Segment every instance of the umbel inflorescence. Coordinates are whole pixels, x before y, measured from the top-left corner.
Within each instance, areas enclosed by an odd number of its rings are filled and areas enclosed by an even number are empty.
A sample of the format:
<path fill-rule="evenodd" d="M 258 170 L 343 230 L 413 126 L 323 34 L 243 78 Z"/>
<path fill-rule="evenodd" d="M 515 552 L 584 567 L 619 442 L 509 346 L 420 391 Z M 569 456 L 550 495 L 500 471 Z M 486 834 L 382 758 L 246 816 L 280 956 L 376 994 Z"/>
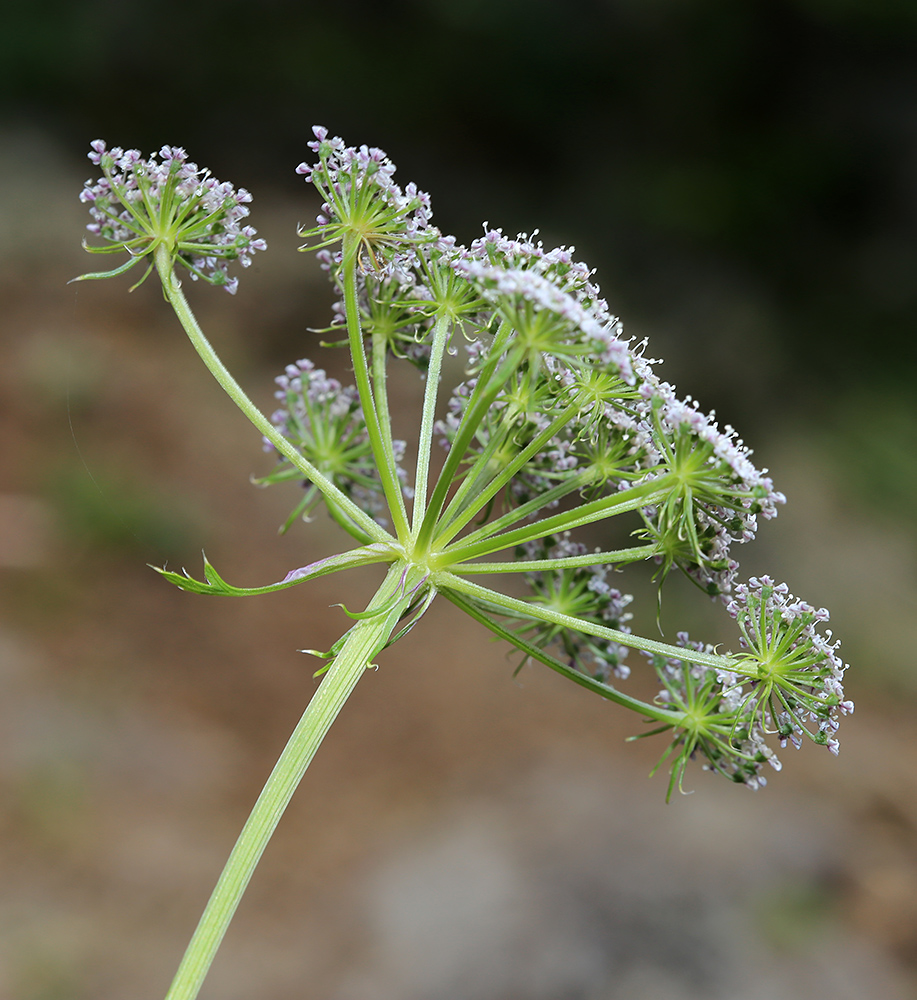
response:
<path fill-rule="evenodd" d="M 355 545 L 329 558 L 293 570 L 279 583 L 253 588 L 232 587 L 205 558 L 204 580 L 162 569 L 162 576 L 189 592 L 238 596 L 269 593 L 352 567 L 381 563 L 388 570 L 372 599 L 328 652 L 321 682 L 251 813 L 176 975 L 167 1000 L 193 1000 L 258 860 L 310 760 L 357 681 L 380 653 L 417 624 L 436 597 L 447 599 L 523 654 L 639 715 L 652 726 L 644 735 L 667 734 L 668 795 L 681 786 L 690 760 L 752 789 L 765 785 L 765 768 L 781 769 L 776 750 L 808 740 L 837 753 L 838 719 L 854 709 L 841 687 L 845 668 L 826 624 L 829 615 L 798 600 L 767 576 L 738 583 L 737 548 L 755 538 L 759 518 L 771 519 L 785 500 L 730 426 L 723 427 L 657 375 L 645 345 L 627 338 L 586 265 L 568 247 L 549 249 L 532 237 L 489 228 L 467 248 L 432 225 L 429 196 L 394 180 L 395 168 L 380 149 L 349 147 L 317 126 L 310 146 L 318 160 L 296 168 L 323 199 L 315 227 L 300 232 L 338 292 L 328 335 L 349 348 L 355 384 L 344 386 L 307 358 L 293 362 L 276 380 L 278 408 L 269 418 L 256 408 L 208 342 L 183 294 L 175 266 L 234 293 L 238 280 L 228 269 L 266 247 L 244 220 L 251 195 L 215 179 L 174 146 L 147 158 L 93 141 L 90 158 L 103 172 L 82 191 L 93 218 L 89 231 L 106 242 L 87 250 L 130 255 L 121 266 L 83 278 L 116 276 L 145 260 L 202 359 L 257 430 L 277 462 L 260 483 L 299 482 L 304 489 L 282 531 L 323 507 Z M 630 597 L 617 586 L 622 567 L 641 563 L 661 587 L 672 570 L 684 573 L 736 621 L 736 651 L 723 653 L 681 631 L 672 644 L 631 632 Z M 405 467 L 406 443 L 393 437 L 387 386 L 388 366 L 414 364 L 425 383 L 413 471 Z M 639 701 L 621 687 L 633 667 L 633 649 L 649 659 L 662 687 L 653 702 Z M 590 550 L 575 534 L 587 524 L 610 539 L 623 536 L 606 528 L 613 518 L 623 518 L 633 545 Z M 463 380 L 441 399 L 444 354 L 461 350 L 467 358 Z M 498 582 L 509 574 L 521 575 L 529 590 L 525 598 L 504 593 Z"/>
<path fill-rule="evenodd" d="M 798 746 L 805 736 L 835 752 L 838 714 L 853 710 L 841 687 L 844 666 L 820 626 L 829 616 L 796 600 L 767 578 L 737 585 L 736 547 L 754 539 L 759 518 L 773 518 L 784 499 L 738 437 L 658 377 L 642 343 L 627 339 L 588 268 L 572 251 L 489 228 L 467 248 L 432 226 L 429 195 L 394 181 L 395 168 L 381 150 L 349 146 L 317 126 L 311 146 L 318 161 L 296 168 L 323 197 L 315 227 L 301 232 L 339 293 L 330 328 L 351 348 L 357 384 L 345 387 L 305 358 L 290 365 L 277 380 L 279 406 L 265 431 L 265 448 L 277 455 L 277 466 L 259 482 L 301 481 L 305 490 L 284 528 L 322 504 L 359 546 L 340 557 L 342 566 L 374 561 L 400 566 L 400 596 L 411 595 L 384 645 L 416 620 L 437 594 L 451 600 L 522 651 L 637 712 L 671 735 L 673 787 L 680 782 L 689 758 L 754 788 L 764 784 L 763 765 L 779 766 L 768 738 Z M 241 220 L 248 212 L 249 193 L 218 182 L 172 146 L 147 159 L 94 141 L 90 158 L 104 173 L 82 192 L 95 220 L 88 229 L 110 241 L 103 251 L 126 249 L 132 257 L 117 273 L 148 254 L 235 291 L 226 263 L 247 264 L 264 243 Z M 646 563 L 661 583 L 673 568 L 683 571 L 707 594 L 721 599 L 740 629 L 738 653 L 719 655 L 682 635 L 676 647 L 633 635 L 628 627 L 630 597 L 609 582 L 610 572 L 630 563 Z M 386 386 L 387 365 L 402 359 L 418 367 L 427 383 L 415 475 L 402 468 L 406 444 L 392 437 Z M 647 653 L 663 685 L 655 704 L 636 703 L 613 685 L 629 673 L 628 649 Z M 630 518 L 635 546 L 592 552 L 570 535 L 576 528 L 620 516 Z M 460 347 L 467 353 L 466 376 L 436 413 L 443 354 Z M 251 593 L 225 584 L 208 564 L 207 581 L 164 572 L 177 585 L 200 592 Z M 520 601 L 476 581 L 521 572 L 531 594 Z M 315 575 L 308 566 L 271 588 L 299 583 Z"/>
<path fill-rule="evenodd" d="M 265 240 L 257 239 L 254 227 L 239 224 L 248 216 L 251 196 L 245 189 L 219 182 L 188 159 L 184 148 L 163 146 L 159 153 L 144 159 L 138 150 L 108 149 L 104 140 L 95 140 L 88 158 L 103 171 L 101 179 L 87 181 L 79 198 L 88 205 L 94 221 L 87 227 L 90 232 L 109 241 L 107 245 L 93 246 L 83 242 L 86 249 L 94 253 L 129 252 L 130 260 L 114 270 L 82 276 L 86 278 L 101 278 L 123 273 L 146 257 L 147 268 L 137 285 L 146 279 L 153 267 L 153 253 L 159 245 L 167 248 L 173 261 L 186 267 L 193 280 L 203 279 L 234 294 L 238 285 L 238 277 L 229 278 L 225 262 L 237 260 L 244 267 L 249 267 L 253 252 L 266 249 Z"/>

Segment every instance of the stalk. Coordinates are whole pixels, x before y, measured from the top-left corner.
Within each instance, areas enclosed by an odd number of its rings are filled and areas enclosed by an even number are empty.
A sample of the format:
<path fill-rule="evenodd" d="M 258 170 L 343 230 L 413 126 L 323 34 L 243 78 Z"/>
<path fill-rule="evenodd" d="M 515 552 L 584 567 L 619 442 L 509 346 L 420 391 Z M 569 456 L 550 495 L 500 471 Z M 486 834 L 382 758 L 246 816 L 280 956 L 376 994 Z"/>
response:
<path fill-rule="evenodd" d="M 464 579 L 451 573 L 443 571 L 436 574 L 433 581 L 437 591 L 452 599 L 449 591 L 486 603 L 499 615 L 503 608 L 508 616 L 535 619 L 593 636 L 610 640 L 621 645 L 670 658 L 697 664 L 711 669 L 736 670 L 736 660 L 729 656 L 721 656 L 644 638 L 639 636 L 606 627 L 594 622 L 557 612 L 544 605 L 516 599 Z"/>
<path fill-rule="evenodd" d="M 445 526 L 435 539 L 437 547 L 445 546 L 453 538 L 507 485 L 532 457 L 539 453 L 542 449 L 577 412 L 579 408 L 578 402 L 574 402 L 560 412 L 550 424 L 542 431 L 503 468 L 498 473 L 487 486 L 466 502 L 466 493 L 471 493 L 476 482 L 469 471 L 443 515 L 440 523 Z M 470 484 L 466 492 L 465 484 Z"/>
<path fill-rule="evenodd" d="M 251 812 L 221 875 L 187 949 L 165 1000 L 195 1000 L 231 920 L 265 848 L 294 792 L 331 725 L 373 657 L 385 646 L 414 595 L 407 587 L 405 564 L 397 563 L 391 567 L 382 585 L 368 606 L 369 617 L 364 613 L 350 631 L 285 747 Z"/>
<path fill-rule="evenodd" d="M 441 564 L 450 565 L 488 554 L 597 521 L 659 502 L 667 494 L 657 486 L 663 480 L 659 480 L 587 503 L 568 511 L 542 519 L 529 525 L 489 537 L 481 537 L 484 533 L 495 525 L 487 525 L 451 546 L 444 549 L 440 556 Z"/>
<path fill-rule="evenodd" d="M 225 367 L 202 331 L 186 299 L 172 268 L 172 259 L 167 246 L 159 245 L 154 252 L 156 267 L 162 282 L 164 292 L 197 352 L 220 385 L 254 426 L 293 466 L 318 487 L 329 501 L 341 508 L 374 542 L 394 542 L 391 535 L 351 501 L 339 488 L 304 457 L 277 430 L 255 405 Z"/>
<path fill-rule="evenodd" d="M 360 324 L 356 274 L 359 243 L 352 237 L 345 237 L 343 245 L 343 281 L 348 337 L 356 386 L 359 394 L 367 432 L 392 520 L 399 542 L 403 545 L 408 541 L 409 529 L 401 486 L 396 473 L 391 434 L 382 429 L 390 426 L 387 410 L 383 410 L 384 416 L 380 419 L 375 399 L 363 342 L 363 332 Z M 384 384 L 380 387 L 382 394 L 380 398 L 384 408 L 386 404 Z"/>
<path fill-rule="evenodd" d="M 444 463 L 429 499 L 423 519 L 415 540 L 415 551 L 424 551 L 428 549 L 447 495 L 473 437 L 506 380 L 512 372 L 518 359 L 506 359 L 498 370 L 498 365 L 503 351 L 512 335 L 512 328 L 504 322 L 500 328 L 491 347 L 490 356 L 480 374 Z"/>
<path fill-rule="evenodd" d="M 677 725 L 684 718 L 684 713 L 649 704 L 617 690 L 612 685 L 601 682 L 565 664 L 486 615 L 470 601 L 454 592 L 443 590 L 443 596 L 495 634 L 520 650 L 530 658 L 542 663 L 566 678 L 610 701 L 642 715 L 647 719 L 662 723 L 667 726 Z"/>
<path fill-rule="evenodd" d="M 565 569 L 586 568 L 602 565 L 620 565 L 645 560 L 655 555 L 658 549 L 655 545 L 641 546 L 609 551 L 597 551 L 581 555 L 540 560 L 529 560 L 521 559 L 509 562 L 458 563 L 449 565 L 450 571 L 460 575 L 546 572 L 553 572 Z"/>
<path fill-rule="evenodd" d="M 449 334 L 449 319 L 444 313 L 438 317 L 434 328 L 425 387 L 415 480 L 413 506 L 413 533 L 418 534 L 426 508 L 434 419 L 443 358 Z"/>

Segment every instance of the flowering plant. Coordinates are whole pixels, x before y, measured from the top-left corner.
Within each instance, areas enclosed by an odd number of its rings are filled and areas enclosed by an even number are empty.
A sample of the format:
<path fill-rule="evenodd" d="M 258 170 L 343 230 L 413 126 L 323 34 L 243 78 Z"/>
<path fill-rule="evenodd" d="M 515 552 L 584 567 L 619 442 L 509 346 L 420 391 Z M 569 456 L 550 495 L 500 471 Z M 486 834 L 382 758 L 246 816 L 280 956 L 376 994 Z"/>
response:
<path fill-rule="evenodd" d="M 844 696 L 836 641 L 820 629 L 829 616 L 796 599 L 767 576 L 738 584 L 735 548 L 756 536 L 758 518 L 771 519 L 785 500 L 737 437 L 656 375 L 645 344 L 626 339 L 587 267 L 567 248 L 548 249 L 525 234 L 512 239 L 492 228 L 466 248 L 433 226 L 428 195 L 394 183 L 394 166 L 379 149 L 349 147 L 317 126 L 311 147 L 318 161 L 296 168 L 323 197 L 316 227 L 300 232 L 338 291 L 332 326 L 350 349 L 355 385 L 346 387 L 303 358 L 276 379 L 279 408 L 269 419 L 258 410 L 220 361 L 185 300 L 175 266 L 235 293 L 238 279 L 227 274 L 231 261 L 246 266 L 265 245 L 250 226 L 241 226 L 251 196 L 202 172 L 181 149 L 163 146 L 158 159 L 93 142 L 90 157 L 104 175 L 83 188 L 93 219 L 90 231 L 108 242 L 89 251 L 129 253 L 127 263 L 89 279 L 118 275 L 147 258 L 146 277 L 155 266 L 170 304 L 206 365 L 262 435 L 277 464 L 260 482 L 301 481 L 305 489 L 283 530 L 321 505 L 355 544 L 341 553 L 297 569 L 273 585 L 242 589 L 228 584 L 205 558 L 203 580 L 163 569 L 161 575 L 187 592 L 241 596 L 279 591 L 342 569 L 376 563 L 388 569 L 374 597 L 324 657 L 323 678 L 246 823 L 167 996 L 171 1000 L 194 998 L 266 843 L 332 721 L 375 656 L 415 626 L 437 596 L 450 601 L 524 654 L 654 724 L 649 735 L 668 733 L 669 794 L 681 787 L 689 760 L 754 789 L 765 785 L 764 767 L 781 768 L 769 739 L 798 747 L 806 737 L 836 753 L 838 717 L 854 710 Z M 723 654 L 681 632 L 674 645 L 631 632 L 628 596 L 611 585 L 608 572 L 635 563 L 650 564 L 660 585 L 677 568 L 724 606 L 739 627 L 739 652 Z M 405 470 L 406 443 L 393 438 L 386 377 L 389 363 L 415 364 L 425 382 L 415 469 Z M 577 528 L 623 516 L 632 520 L 634 546 L 592 550 L 570 536 Z M 622 691 L 630 649 L 646 654 L 662 688 L 651 703 Z M 444 355 L 461 344 L 469 356 L 465 375 L 437 417 Z M 479 580 L 521 573 L 530 593 L 521 599 Z"/>

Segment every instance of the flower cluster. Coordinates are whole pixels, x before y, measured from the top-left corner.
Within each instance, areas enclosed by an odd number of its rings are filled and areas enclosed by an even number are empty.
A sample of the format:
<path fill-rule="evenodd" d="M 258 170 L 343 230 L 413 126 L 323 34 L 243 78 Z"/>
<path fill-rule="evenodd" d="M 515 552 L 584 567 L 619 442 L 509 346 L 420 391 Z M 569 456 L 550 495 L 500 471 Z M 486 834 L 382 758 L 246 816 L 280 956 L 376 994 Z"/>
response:
<path fill-rule="evenodd" d="M 438 588 L 526 654 L 634 710 L 643 705 L 611 684 L 628 676 L 627 648 L 649 649 L 663 689 L 645 714 L 671 732 L 672 786 L 680 785 L 688 759 L 701 756 L 707 767 L 754 788 L 764 784 L 763 765 L 780 766 L 765 738 L 799 746 L 804 735 L 836 752 L 838 716 L 854 708 L 844 697 L 837 644 L 818 630 L 828 615 L 797 600 L 767 577 L 737 585 L 736 546 L 755 538 L 759 518 L 772 519 L 785 499 L 734 431 L 658 377 L 644 342 L 628 339 L 589 269 L 570 247 L 547 248 L 533 233 L 511 237 L 491 226 L 467 247 L 432 226 L 430 198 L 414 185 L 398 186 L 393 164 L 380 149 L 350 146 L 316 126 L 310 147 L 318 162 L 297 167 L 323 199 L 316 226 L 304 232 L 339 296 L 330 328 L 351 349 L 355 386 L 345 387 L 307 359 L 291 364 L 276 381 L 280 409 L 260 425 L 267 449 L 281 455 L 275 469 L 257 482 L 303 481 L 305 491 L 283 528 L 324 501 L 331 516 L 355 538 L 423 573 L 431 600 Z M 172 146 L 147 159 L 97 142 L 90 155 L 105 176 L 82 192 L 94 217 L 92 231 L 133 255 L 125 269 L 161 245 L 195 276 L 235 289 L 224 268 L 229 259 L 246 266 L 263 244 L 242 221 L 250 195 L 214 180 Z M 680 633 L 677 647 L 631 635 L 630 597 L 609 583 L 609 570 L 642 561 L 656 565 L 659 586 L 674 567 L 724 603 L 738 625 L 743 650 L 726 657 Z M 392 438 L 386 367 L 392 359 L 408 359 L 426 374 L 417 479 L 410 489 L 400 464 L 406 443 Z M 620 516 L 631 519 L 632 548 L 593 551 L 571 537 L 571 530 Z M 456 340 L 465 340 L 466 373 L 441 410 L 438 394 L 445 352 L 456 353 Z M 529 590 L 524 601 L 463 581 L 468 575 L 520 572 Z M 436 437 L 447 450 L 438 475 L 428 449 Z"/>
<path fill-rule="evenodd" d="M 456 270 L 481 289 L 484 297 L 493 303 L 499 316 L 512 325 L 517 334 L 517 344 L 525 349 L 526 360 L 537 369 L 543 358 L 558 358 L 573 367 L 593 365 L 613 366 L 629 384 L 634 381 L 629 346 L 620 338 L 621 326 L 617 319 L 602 316 L 593 303 L 584 304 L 580 297 L 565 291 L 551 280 L 551 275 L 520 267 L 507 269 L 485 263 L 469 255 L 454 262 Z"/>
<path fill-rule="evenodd" d="M 509 484 L 506 498 L 525 505 L 541 494 L 547 506 L 556 505 L 562 495 L 577 490 L 590 497 L 640 491 L 661 497 L 641 506 L 644 539 L 653 542 L 663 578 L 674 565 L 683 570 L 711 595 L 728 595 L 739 566 L 730 549 L 755 537 L 758 515 L 772 519 L 785 498 L 750 460 L 750 452 L 728 426 L 723 430 L 691 400 L 679 400 L 671 386 L 659 380 L 641 350 L 620 338 L 620 324 L 615 321 L 615 352 L 627 352 L 627 363 L 597 352 L 594 341 L 584 351 L 573 333 L 548 329 L 563 306 L 571 306 L 564 315 L 577 316 L 572 299 L 555 288 L 549 296 L 537 272 L 518 271 L 528 276 L 527 290 L 542 293 L 539 307 L 529 318 L 541 323 L 535 362 L 527 346 L 517 346 L 521 361 L 501 386 L 476 432 L 473 452 L 498 466 L 502 456 L 541 442 Z M 449 448 L 457 438 L 487 357 L 486 345 L 472 343 L 472 377 L 454 390 L 447 413 L 438 425 L 441 438 Z M 521 285 L 494 283 L 489 294 L 516 302 Z M 502 315 L 517 331 L 526 326 L 517 313 L 511 320 L 506 306 Z M 462 265 L 466 273 L 491 273 L 468 266 Z M 521 333 L 506 351 L 510 352 L 527 334 Z M 593 284 L 589 284 L 590 302 L 598 294 Z"/>
<path fill-rule="evenodd" d="M 586 566 L 531 572 L 525 575 L 533 594 L 528 601 L 562 614 L 593 622 L 626 633 L 630 631 L 626 623 L 633 617 L 626 609 L 634 599 L 607 584 L 607 568 L 603 566 Z M 532 619 L 522 623 L 518 628 L 534 646 L 543 649 L 558 647 L 570 666 L 595 679 L 606 683 L 613 677 L 626 680 L 631 670 L 624 662 L 628 651 L 626 647 L 616 642 L 587 635 L 566 627 Z M 563 559 L 567 557 L 585 555 L 588 551 L 585 545 L 570 540 L 568 532 L 559 538 L 548 537 L 524 546 L 523 555 L 531 561 Z"/>
<path fill-rule="evenodd" d="M 756 791 L 768 782 L 762 771 L 766 763 L 779 772 L 782 764 L 764 740 L 764 732 L 756 724 L 741 688 L 720 672 L 678 658 L 653 655 L 652 660 L 662 685 L 657 701 L 663 707 L 678 714 L 678 722 L 663 725 L 652 732 L 673 730 L 673 739 L 656 768 L 671 759 L 668 799 L 676 787 L 681 791 L 684 774 L 689 761 L 700 755 L 703 760 L 703 767 Z M 713 647 L 690 640 L 687 633 L 681 632 L 677 638 L 678 646 L 711 654 Z"/>
<path fill-rule="evenodd" d="M 328 246 L 352 236 L 355 240 L 363 263 L 375 272 L 405 256 L 410 257 L 413 246 L 435 240 L 440 235 L 430 224 L 430 197 L 411 183 L 403 190 L 394 180 L 395 167 L 382 150 L 365 146 L 349 147 L 338 137 L 329 138 L 327 129 L 317 125 L 313 130 L 316 139 L 308 145 L 319 157 L 319 164 L 301 163 L 295 170 L 315 185 L 323 200 L 316 228 L 299 232 L 302 237 L 316 237 L 319 241 L 312 249 Z"/>
<path fill-rule="evenodd" d="M 362 509 L 382 523 L 386 508 L 356 389 L 351 386 L 345 387 L 306 358 L 288 366 L 283 374 L 275 379 L 278 388 L 274 395 L 284 405 L 271 416 L 272 423 L 288 441 Z M 300 515 L 307 518 L 322 496 L 313 485 L 304 482 L 305 494 L 284 526 L 285 531 Z M 256 482 L 262 485 L 299 479 L 302 475 L 287 461 L 282 459 L 276 469 Z M 394 441 L 395 462 L 403 456 L 405 445 L 403 441 Z M 273 445 L 265 439 L 265 451 L 273 451 Z M 405 480 L 405 472 L 398 466 L 399 479 Z"/>
<path fill-rule="evenodd" d="M 248 268 L 255 251 L 267 249 L 264 239 L 256 238 L 256 229 L 241 222 L 249 215 L 250 194 L 245 190 L 217 180 L 188 159 L 184 148 L 165 146 L 145 159 L 138 150 L 108 149 L 104 140 L 93 140 L 88 158 L 103 171 L 99 180 L 87 180 L 79 198 L 88 205 L 94 221 L 86 228 L 110 242 L 112 246 L 85 247 L 92 252 L 129 252 L 132 259 L 113 272 L 85 277 L 102 277 L 124 272 L 163 244 L 173 259 L 187 268 L 194 280 L 201 279 L 235 293 L 239 280 L 227 273 L 227 262 L 236 261 Z"/>
<path fill-rule="evenodd" d="M 673 658 L 651 657 L 664 685 L 657 702 L 680 713 L 682 717 L 671 727 L 676 733 L 665 757 L 675 752 L 670 790 L 681 782 L 688 759 L 702 755 L 705 767 L 756 789 L 767 782 L 760 771 L 765 763 L 779 771 L 780 762 L 766 742 L 766 736 L 775 735 L 783 748 L 789 742 L 799 749 L 804 736 L 838 754 L 838 716 L 854 712 L 853 702 L 845 698 L 842 682 L 846 667 L 837 655 L 838 642 L 817 628 L 829 618 L 828 612 L 795 599 L 785 584 L 776 584 L 768 576 L 737 585 L 726 609 L 739 625 L 743 652 L 731 658 L 729 666 L 716 669 Z M 686 634 L 679 633 L 679 646 L 712 654 L 714 648 L 691 642 Z"/>
<path fill-rule="evenodd" d="M 589 311 L 600 324 L 614 325 L 617 321 L 611 314 L 598 286 L 592 279 L 594 271 L 584 263 L 574 259 L 575 247 L 545 248 L 542 241 L 535 241 L 536 232 L 530 237 L 527 233 L 508 238 L 500 228 L 489 228 L 485 223 L 484 236 L 472 242 L 467 257 L 483 264 L 511 271 L 525 271 L 545 278 L 558 290 L 576 301 L 582 309 Z"/>
<path fill-rule="evenodd" d="M 355 281 L 359 328 L 392 355 L 428 363 L 433 323 L 446 317 L 467 339 L 467 378 L 454 389 L 435 431 L 449 453 L 444 472 L 454 493 L 433 536 L 447 546 L 452 537 L 462 558 L 500 550 L 500 532 L 534 568 L 525 574 L 530 612 L 499 610 L 485 598 L 477 605 L 482 613 L 503 615 L 530 649 L 554 650 L 567 666 L 600 683 L 625 676 L 630 597 L 607 584 L 609 563 L 654 559 L 660 580 L 678 567 L 711 596 L 721 596 L 740 626 L 746 651 L 719 670 L 676 657 L 655 659 L 664 687 L 658 703 L 682 714 L 672 746 L 680 751 L 673 773 L 679 783 L 685 760 L 699 753 L 713 769 L 754 787 L 763 784 L 762 764 L 778 765 L 764 738 L 770 731 L 797 742 L 803 732 L 833 748 L 837 710 L 845 711 L 834 648 L 814 630 L 820 614 L 786 597 L 785 589 L 757 581 L 737 586 L 734 547 L 755 537 L 758 518 L 772 519 L 785 499 L 736 434 L 656 375 L 643 343 L 628 340 L 586 265 L 576 259 L 573 247 L 548 248 L 527 233 L 513 238 L 485 225 L 484 235 L 465 248 L 430 225 L 430 200 L 410 184 L 404 191 L 393 181 L 394 167 L 381 150 L 350 146 L 316 127 L 317 164 L 297 169 L 316 186 L 324 201 L 314 230 L 323 264 L 341 294 L 332 330 L 348 326 L 345 281 Z M 630 511 L 645 545 L 588 563 L 586 547 L 570 539 L 564 524 L 598 519 Z M 363 438 L 326 417 L 340 441 L 362 443 Z M 339 404 L 351 420 L 357 412 L 357 400 L 342 393 Z M 284 414 L 285 433 L 316 449 Z M 568 626 L 571 617 L 607 635 L 594 636 Z M 365 491 L 372 481 L 367 465 L 358 480 Z M 704 651 L 682 635 L 679 649 Z M 479 526 L 463 538 L 461 531 L 475 517 Z M 345 269 L 347 246 L 358 264 Z M 313 459 L 328 470 L 328 456 Z M 491 512 L 503 509 L 490 528 Z"/>
<path fill-rule="evenodd" d="M 738 586 L 726 609 L 739 625 L 744 652 L 738 655 L 733 677 L 726 681 L 748 685 L 747 705 L 760 729 L 778 734 L 783 746 L 789 739 L 798 749 L 804 735 L 837 754 L 838 715 L 853 713 L 853 703 L 845 698 L 842 682 L 846 667 L 837 654 L 839 644 L 828 629 L 823 636 L 817 628 L 829 620 L 829 612 L 796 599 L 785 584 L 776 584 L 766 575 Z"/>
<path fill-rule="evenodd" d="M 767 519 L 777 516 L 777 506 L 786 502 L 783 494 L 775 490 L 771 479 L 752 464 L 749 451 L 730 426 L 721 431 L 711 415 L 704 414 L 690 397 L 681 401 L 668 383 L 647 380 L 641 387 L 641 412 L 653 439 L 655 464 L 641 482 L 667 481 L 672 484 L 663 502 L 644 508 L 645 536 L 657 542 L 664 575 L 675 564 L 712 595 L 729 593 L 739 565 L 729 552 L 732 542 L 744 543 L 755 538 L 758 514 Z"/>

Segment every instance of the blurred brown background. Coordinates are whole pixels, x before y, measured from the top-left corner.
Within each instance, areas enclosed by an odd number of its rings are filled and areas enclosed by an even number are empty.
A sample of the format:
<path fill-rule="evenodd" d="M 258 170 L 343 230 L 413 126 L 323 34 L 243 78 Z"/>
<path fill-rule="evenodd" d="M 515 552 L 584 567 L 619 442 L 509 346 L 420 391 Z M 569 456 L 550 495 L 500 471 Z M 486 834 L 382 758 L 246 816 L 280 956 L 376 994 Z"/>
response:
<path fill-rule="evenodd" d="M 273 0 L 260 5 L 39 0 L 5 15 L 0 119 L 0 1000 L 109 1000 L 161 996 L 248 809 L 315 685 L 303 646 L 326 648 L 347 624 L 336 603 L 369 597 L 376 574 L 350 574 L 259 599 L 213 600 L 172 591 L 145 564 L 199 569 L 201 548 L 231 583 L 268 583 L 339 544 L 325 518 L 277 538 L 293 495 L 248 484 L 269 463 L 255 435 L 202 368 L 152 282 L 128 296 L 126 281 L 65 285 L 94 263 L 78 247 L 87 218 L 77 200 L 91 138 L 150 150 L 172 142 L 255 195 L 252 221 L 271 243 L 232 298 L 215 289 L 190 289 L 204 327 L 257 401 L 270 408 L 273 375 L 305 355 L 343 375 L 343 362 L 307 330 L 327 323 L 330 298 L 314 260 L 296 254 L 295 223 L 310 221 L 317 206 L 293 170 L 317 121 L 354 143 L 380 144 L 432 196 L 438 224 L 470 241 L 483 221 L 578 246 L 630 334 L 648 336 L 668 378 L 739 427 L 790 502 L 742 559 L 748 572 L 771 572 L 808 601 L 831 608 L 858 710 L 843 726 L 840 758 L 806 746 L 756 795 L 694 771 L 689 795 L 664 806 L 664 778 L 646 779 L 663 745 L 624 742 L 641 724 L 537 667 L 523 670 L 449 607 L 439 607 L 360 684 L 303 783 L 251 886 L 202 996 L 230 1000 L 652 1000 L 910 997 L 917 991 L 917 665 L 914 487 L 917 483 L 917 10 L 909 0 L 630 1 L 353 3 L 345 7 Z M 721 611 L 675 580 L 665 600 L 664 627 L 735 643 Z M 636 572 L 638 625 L 653 630 L 654 596 Z M 407 420 L 421 389 L 410 372 L 398 380 L 398 405 Z"/>

